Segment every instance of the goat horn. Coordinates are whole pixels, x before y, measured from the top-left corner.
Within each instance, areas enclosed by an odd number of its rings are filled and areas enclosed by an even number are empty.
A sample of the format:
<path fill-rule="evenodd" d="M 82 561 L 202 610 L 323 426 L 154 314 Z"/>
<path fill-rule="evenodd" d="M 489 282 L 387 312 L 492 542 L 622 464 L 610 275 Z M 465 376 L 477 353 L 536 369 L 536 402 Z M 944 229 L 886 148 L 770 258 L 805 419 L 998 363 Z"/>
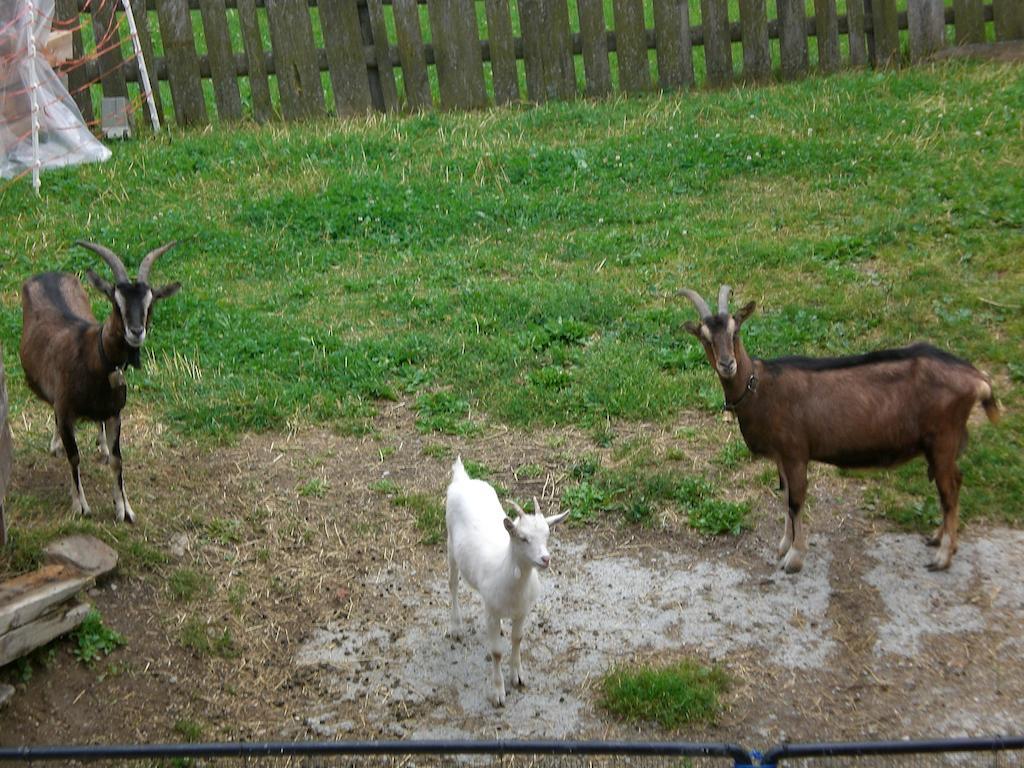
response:
<path fill-rule="evenodd" d="M 514 501 L 509 498 L 508 503 L 516 512 L 520 516 L 525 516 L 525 513 L 521 507 Z"/>
<path fill-rule="evenodd" d="M 76 244 L 93 251 L 104 259 L 113 272 L 116 282 L 121 283 L 131 282 L 126 269 L 120 258 L 111 250 L 103 246 L 90 242 L 79 240 Z"/>
<path fill-rule="evenodd" d="M 145 256 L 140 265 L 138 275 L 138 281 L 144 283 L 148 282 L 149 273 L 152 266 L 156 259 L 176 245 L 178 241 L 172 241 L 150 252 Z"/>
<path fill-rule="evenodd" d="M 731 287 L 727 285 L 721 285 L 718 297 L 718 306 L 719 314 L 728 314 L 728 307 L 729 295 L 731 291 Z"/>
<path fill-rule="evenodd" d="M 681 289 L 677 294 L 685 296 L 692 302 L 698 311 L 702 321 L 712 316 L 712 314 L 705 300 L 697 293 L 689 289 Z"/>
<path fill-rule="evenodd" d="M 541 514 L 541 508 L 538 500 L 536 496 L 533 497 L 534 507 L 534 514 L 539 515 Z"/>

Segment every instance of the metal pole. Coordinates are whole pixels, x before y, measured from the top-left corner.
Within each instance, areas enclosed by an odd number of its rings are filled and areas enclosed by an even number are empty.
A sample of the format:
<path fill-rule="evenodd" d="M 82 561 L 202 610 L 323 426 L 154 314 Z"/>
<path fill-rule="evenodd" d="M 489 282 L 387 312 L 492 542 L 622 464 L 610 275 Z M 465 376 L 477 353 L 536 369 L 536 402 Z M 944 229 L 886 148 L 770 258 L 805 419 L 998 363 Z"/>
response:
<path fill-rule="evenodd" d="M 122 0 L 122 4 L 128 23 L 130 35 L 138 63 L 144 96 L 146 100 L 154 132 L 159 134 L 160 128 L 160 123 L 151 87 L 144 55 L 142 49 L 132 8 L 129 0 Z"/>

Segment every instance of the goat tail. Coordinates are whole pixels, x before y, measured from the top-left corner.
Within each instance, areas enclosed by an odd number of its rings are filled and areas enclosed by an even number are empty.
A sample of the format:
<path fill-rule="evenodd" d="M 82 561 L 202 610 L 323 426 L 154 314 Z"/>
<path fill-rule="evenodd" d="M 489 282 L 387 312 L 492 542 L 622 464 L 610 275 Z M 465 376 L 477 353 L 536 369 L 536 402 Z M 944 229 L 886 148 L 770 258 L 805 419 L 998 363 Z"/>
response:
<path fill-rule="evenodd" d="M 978 387 L 978 398 L 982 406 L 989 421 L 994 424 L 998 423 L 1001 417 L 1002 411 L 1002 406 L 994 394 L 992 389 L 990 376 L 986 373 L 982 373 L 983 380 Z"/>
<path fill-rule="evenodd" d="M 458 455 L 455 460 L 452 466 L 452 483 L 467 481 L 470 479 L 464 467 L 461 459 L 461 455 Z"/>

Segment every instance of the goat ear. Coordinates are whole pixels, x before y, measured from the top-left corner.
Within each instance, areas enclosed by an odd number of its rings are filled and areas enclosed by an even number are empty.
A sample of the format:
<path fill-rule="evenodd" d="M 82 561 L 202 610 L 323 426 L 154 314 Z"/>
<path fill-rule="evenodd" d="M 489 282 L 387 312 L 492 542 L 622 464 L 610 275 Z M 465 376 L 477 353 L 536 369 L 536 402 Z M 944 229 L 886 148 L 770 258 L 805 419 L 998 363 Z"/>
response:
<path fill-rule="evenodd" d="M 510 535 L 514 535 L 516 532 L 516 527 L 514 522 L 510 518 L 506 516 L 503 520 L 503 524 L 506 530 Z"/>
<path fill-rule="evenodd" d="M 751 301 L 737 312 L 734 316 L 737 325 L 740 325 L 753 314 L 756 308 L 756 302 Z"/>
<path fill-rule="evenodd" d="M 572 510 L 567 510 L 561 514 L 545 517 L 546 521 L 549 527 L 553 527 L 567 518 L 571 511 Z"/>
<path fill-rule="evenodd" d="M 112 284 L 101 277 L 91 269 L 87 269 L 87 277 L 92 285 L 98 290 L 106 296 L 109 300 L 114 301 L 114 288 Z"/>
<path fill-rule="evenodd" d="M 701 325 L 690 321 L 685 321 L 684 326 L 685 330 L 699 339 L 703 338 L 700 331 Z"/>
<path fill-rule="evenodd" d="M 153 297 L 154 301 L 165 299 L 174 295 L 181 289 L 181 283 L 176 282 L 158 288 L 152 289 Z"/>

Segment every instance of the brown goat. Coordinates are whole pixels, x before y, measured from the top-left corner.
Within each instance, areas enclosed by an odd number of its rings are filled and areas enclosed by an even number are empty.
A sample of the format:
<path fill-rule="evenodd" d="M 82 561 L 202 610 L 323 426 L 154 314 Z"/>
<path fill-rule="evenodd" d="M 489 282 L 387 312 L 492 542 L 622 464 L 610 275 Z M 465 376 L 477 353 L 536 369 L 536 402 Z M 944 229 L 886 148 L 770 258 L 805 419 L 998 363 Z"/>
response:
<path fill-rule="evenodd" d="M 807 464 L 813 460 L 844 468 L 890 467 L 923 454 L 938 490 L 944 518 L 927 543 L 939 548 L 928 567 L 934 570 L 947 569 L 957 548 L 961 475 L 956 463 L 967 442 L 967 420 L 974 406 L 980 401 L 990 421 L 997 422 L 1000 410 L 987 376 L 967 362 L 927 344 L 838 358 L 788 357 L 770 360 L 750 359 L 738 334 L 744 321 L 753 313 L 756 304 L 752 301 L 733 315 L 728 312 L 729 286 L 720 287 L 717 314 L 712 314 L 706 302 L 689 288 L 681 291 L 700 312 L 700 324 L 687 322 L 684 327 L 701 341 L 709 361 L 717 372 L 724 391 L 726 409 L 734 412 L 750 452 L 775 461 L 787 501 L 786 528 L 777 552 L 787 573 L 800 571 L 808 542 L 799 514 L 807 492 Z"/>
<path fill-rule="evenodd" d="M 23 323 L 20 356 L 28 385 L 39 397 L 54 407 L 55 432 L 50 451 L 57 453 L 62 446 L 71 467 L 73 513 L 90 514 L 79 475 L 79 456 L 74 431 L 77 420 L 85 419 L 101 423 L 100 444 L 115 477 L 114 500 L 117 521 L 136 520 L 124 489 L 120 444 L 120 413 L 126 402 L 126 383 L 123 370 L 126 365 L 140 366 L 140 350 L 151 321 L 153 303 L 176 294 L 181 284 L 175 283 L 154 289 L 147 284 L 149 272 L 156 259 L 173 246 L 172 242 L 150 252 L 141 262 L 137 280 L 131 281 L 119 256 L 103 246 L 81 241 L 77 243 L 100 255 L 110 267 L 117 281 L 112 285 L 90 269 L 87 273 L 89 280 L 111 302 L 112 310 L 102 326 L 94 318 L 89 300 L 80 280 L 70 273 L 45 273 L 27 280 L 22 287 Z"/>

